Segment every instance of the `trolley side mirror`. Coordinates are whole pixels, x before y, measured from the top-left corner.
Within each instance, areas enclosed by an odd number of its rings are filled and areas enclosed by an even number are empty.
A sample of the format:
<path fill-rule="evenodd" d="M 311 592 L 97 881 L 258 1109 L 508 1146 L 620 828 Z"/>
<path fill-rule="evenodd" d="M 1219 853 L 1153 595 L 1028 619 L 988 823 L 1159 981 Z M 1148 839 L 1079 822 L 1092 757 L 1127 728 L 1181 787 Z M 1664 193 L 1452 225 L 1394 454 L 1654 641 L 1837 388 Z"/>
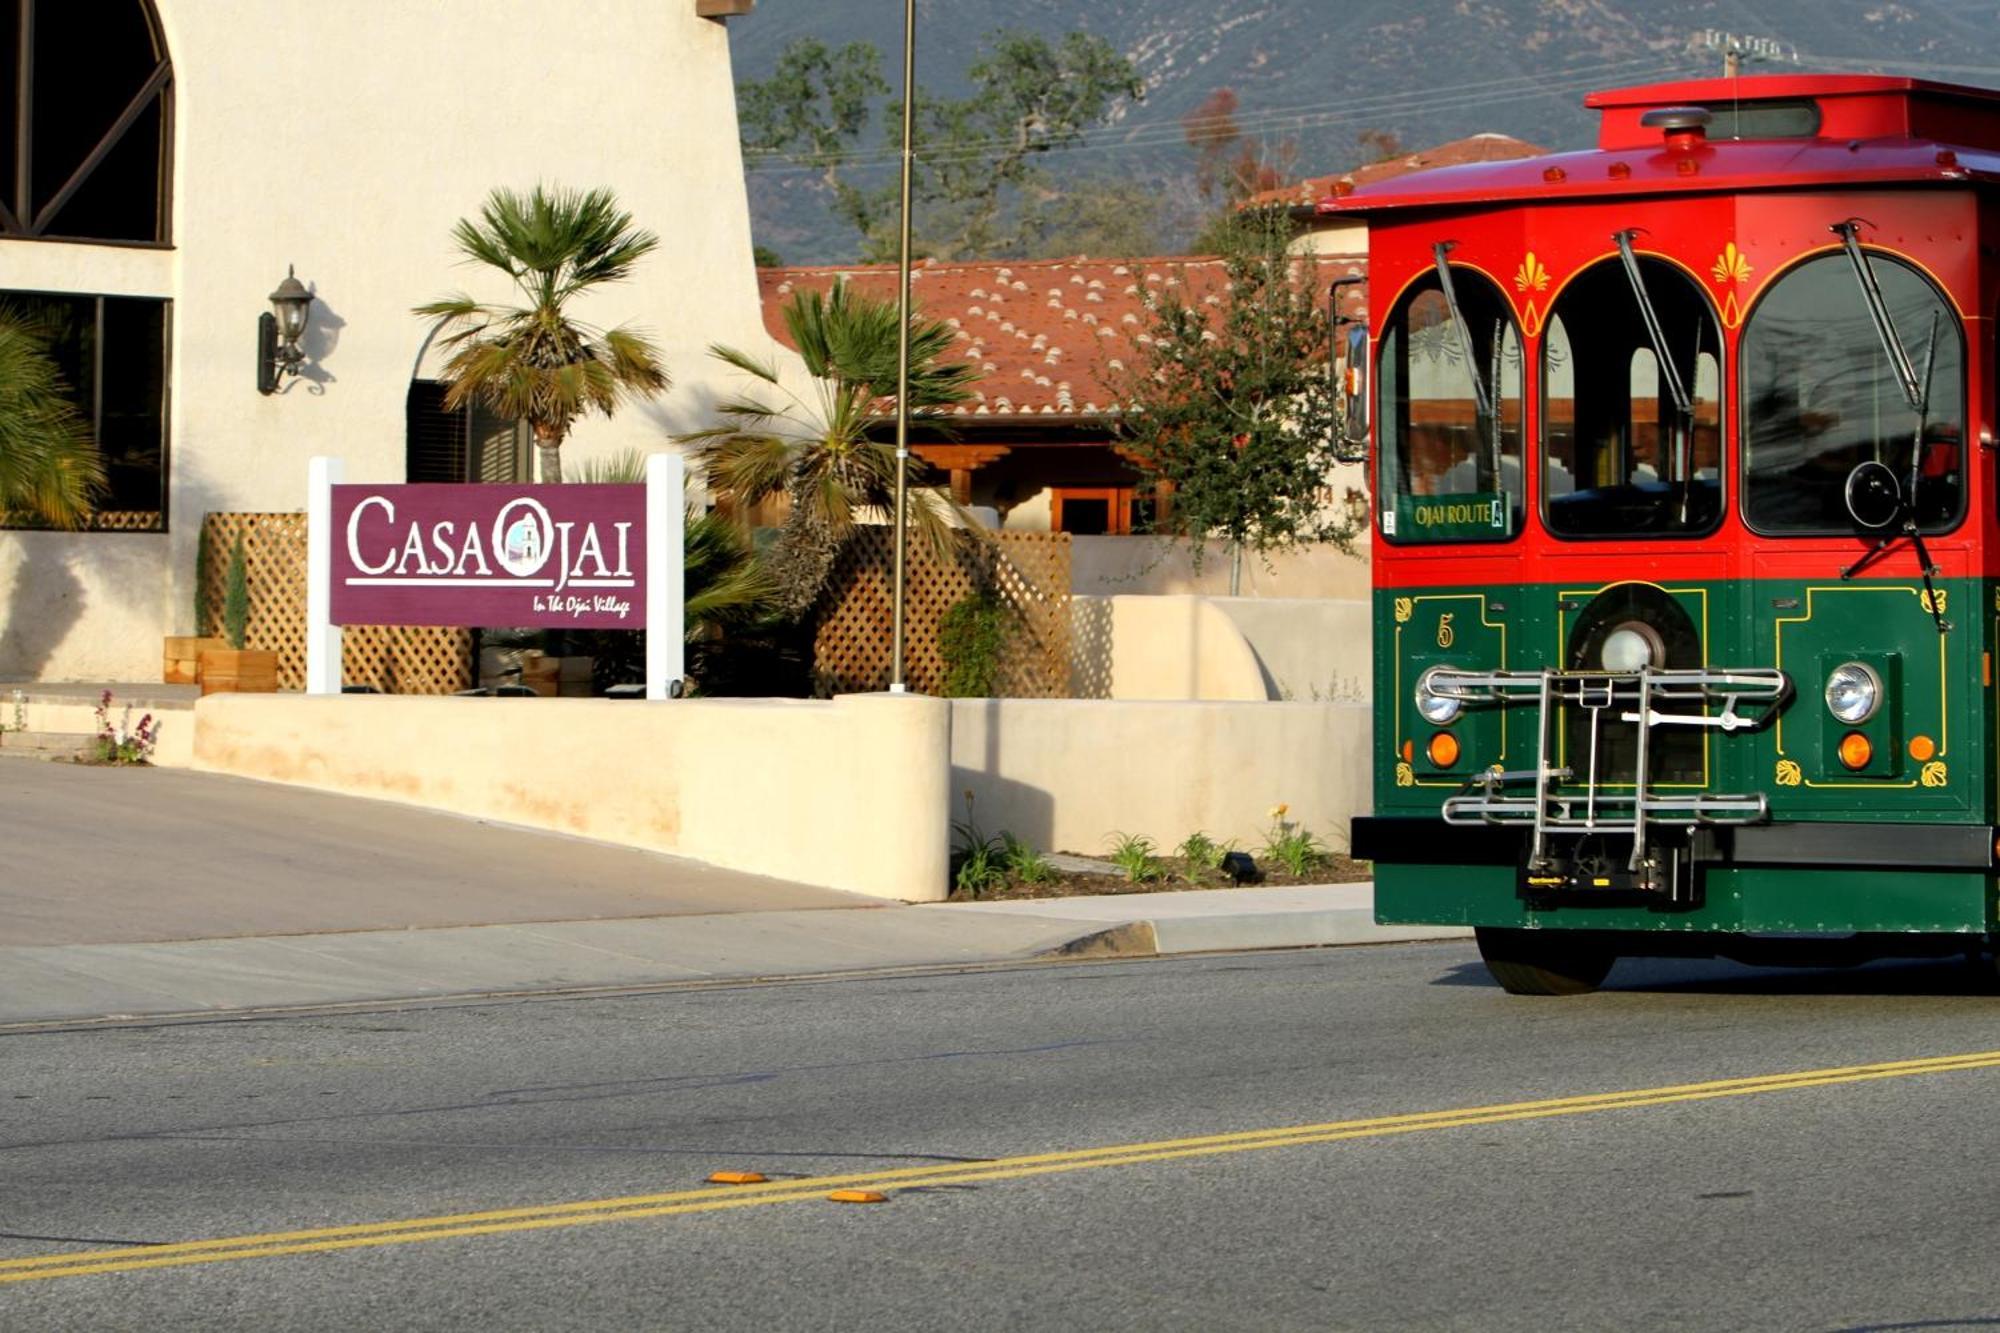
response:
<path fill-rule="evenodd" d="M 1339 412 L 1334 454 L 1338 462 L 1365 462 L 1368 446 L 1368 335 L 1365 320 L 1338 312 L 1342 289 L 1366 282 L 1362 276 L 1348 275 L 1334 280 L 1329 291 L 1329 315 L 1335 364 L 1340 373 Z"/>

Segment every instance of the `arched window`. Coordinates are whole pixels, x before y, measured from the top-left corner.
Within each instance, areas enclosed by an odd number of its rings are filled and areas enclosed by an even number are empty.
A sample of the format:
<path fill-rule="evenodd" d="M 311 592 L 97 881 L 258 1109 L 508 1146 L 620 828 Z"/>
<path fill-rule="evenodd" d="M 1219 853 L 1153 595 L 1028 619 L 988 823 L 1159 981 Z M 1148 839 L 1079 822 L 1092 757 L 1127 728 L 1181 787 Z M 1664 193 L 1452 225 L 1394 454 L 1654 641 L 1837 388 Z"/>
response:
<path fill-rule="evenodd" d="M 1619 259 L 1606 260 L 1583 272 L 1564 289 L 1552 310 L 1543 339 L 1542 490 L 1545 519 L 1552 532 L 1569 537 L 1689 536 L 1711 531 L 1721 519 L 1720 328 L 1702 291 L 1681 269 L 1654 257 L 1635 257 L 1641 289 Z M 1663 347 L 1657 348 L 1644 311 L 1651 306 Z"/>
<path fill-rule="evenodd" d="M 1844 534 L 1855 530 L 1846 502 L 1847 478 L 1864 461 L 1886 464 L 1904 488 L 1923 531 L 1939 532 L 1957 525 L 1965 506 L 1965 385 L 1963 334 L 1955 310 L 1919 271 L 1885 254 L 1870 252 L 1866 257 L 1894 336 L 1916 378 L 1922 412 L 1913 407 L 1870 312 L 1866 290 L 1848 255 L 1835 253 L 1810 260 L 1780 276 L 1751 312 L 1741 342 L 1744 425 L 1744 513 L 1753 530 L 1777 534 Z"/>
<path fill-rule="evenodd" d="M 158 19 L 148 0 L 0 0 L 0 237 L 88 240 L 152 244 L 169 240 L 172 67 Z"/>
<path fill-rule="evenodd" d="M 1436 275 L 1426 275 L 1403 296 L 1382 332 L 1378 357 L 1379 500 L 1383 535 L 1395 541 L 1500 541 L 1520 532 L 1523 498 L 1522 462 L 1522 344 L 1509 304 L 1494 285 L 1473 270 L 1456 268 L 1450 297 Z"/>

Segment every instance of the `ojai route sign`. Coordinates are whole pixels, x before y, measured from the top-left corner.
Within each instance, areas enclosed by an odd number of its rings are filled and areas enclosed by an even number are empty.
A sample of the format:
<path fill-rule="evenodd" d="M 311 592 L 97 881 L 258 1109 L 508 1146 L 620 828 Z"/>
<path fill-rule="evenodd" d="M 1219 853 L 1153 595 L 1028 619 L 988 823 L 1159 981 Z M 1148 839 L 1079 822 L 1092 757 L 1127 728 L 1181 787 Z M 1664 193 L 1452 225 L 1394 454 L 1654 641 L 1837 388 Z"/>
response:
<path fill-rule="evenodd" d="M 645 488 L 637 485 L 404 484 L 332 486 L 332 623 L 636 629 L 646 626 Z"/>

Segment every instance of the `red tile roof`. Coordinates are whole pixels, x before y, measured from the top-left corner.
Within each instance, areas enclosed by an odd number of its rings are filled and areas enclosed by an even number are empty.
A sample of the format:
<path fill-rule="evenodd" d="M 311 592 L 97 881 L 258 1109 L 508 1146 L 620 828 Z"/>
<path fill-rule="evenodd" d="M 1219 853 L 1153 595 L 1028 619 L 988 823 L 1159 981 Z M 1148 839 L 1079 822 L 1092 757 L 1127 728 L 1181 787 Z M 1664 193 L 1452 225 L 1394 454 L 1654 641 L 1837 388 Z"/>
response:
<path fill-rule="evenodd" d="M 1046 261 L 924 262 L 913 268 L 912 301 L 920 314 L 947 322 L 957 332 L 952 356 L 969 362 L 983 373 L 969 402 L 953 409 L 956 416 L 1015 418 L 1028 415 L 1079 418 L 1109 415 L 1118 409 L 1107 376 L 1130 364 L 1149 338 L 1141 293 L 1145 287 L 1185 283 L 1204 292 L 1222 282 L 1221 262 L 1211 257 L 1163 257 L 1132 261 L 1079 258 Z M 781 311 L 788 296 L 803 288 L 826 291 L 844 277 L 861 293 L 879 299 L 896 299 L 897 271 L 894 265 L 759 269 L 762 309 L 767 329 L 782 342 L 788 342 Z M 1324 276 L 1366 272 L 1363 263 L 1327 263 Z"/>
<path fill-rule="evenodd" d="M 1241 206 L 1248 207 L 1273 204 L 1310 208 L 1320 200 L 1333 195 L 1341 182 L 1356 186 L 1431 168 L 1541 156 L 1550 150 L 1503 134 L 1483 133 L 1360 167 L 1345 173 L 1309 178 L 1293 185 L 1251 196 Z"/>

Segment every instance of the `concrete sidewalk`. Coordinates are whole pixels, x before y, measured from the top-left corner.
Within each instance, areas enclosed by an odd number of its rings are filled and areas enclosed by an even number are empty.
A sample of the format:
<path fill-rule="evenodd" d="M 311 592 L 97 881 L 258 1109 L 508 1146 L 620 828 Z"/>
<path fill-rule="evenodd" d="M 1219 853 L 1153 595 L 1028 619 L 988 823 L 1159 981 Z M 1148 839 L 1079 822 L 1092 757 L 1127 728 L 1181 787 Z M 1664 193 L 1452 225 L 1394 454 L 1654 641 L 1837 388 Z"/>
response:
<path fill-rule="evenodd" d="M 208 1012 L 503 993 L 593 989 L 919 967 L 1003 963 L 1064 956 L 1138 956 L 1219 950 L 1390 942 L 1467 934 L 1450 928 L 1379 928 L 1371 922 L 1371 885 L 1142 894 L 985 904 L 947 904 L 851 911 L 787 910 L 623 920 L 574 921 L 161 942 L 0 947 L 0 1024 Z"/>
<path fill-rule="evenodd" d="M 1371 885 L 1212 890 L 990 903 L 912 906 L 718 869 L 699 862 L 376 801 L 200 773 L 20 764 L 0 766 L 0 809 L 7 811 L 8 854 L 0 870 L 0 1024 L 632 986 L 1077 957 L 1384 942 L 1465 932 L 1374 926 Z"/>

